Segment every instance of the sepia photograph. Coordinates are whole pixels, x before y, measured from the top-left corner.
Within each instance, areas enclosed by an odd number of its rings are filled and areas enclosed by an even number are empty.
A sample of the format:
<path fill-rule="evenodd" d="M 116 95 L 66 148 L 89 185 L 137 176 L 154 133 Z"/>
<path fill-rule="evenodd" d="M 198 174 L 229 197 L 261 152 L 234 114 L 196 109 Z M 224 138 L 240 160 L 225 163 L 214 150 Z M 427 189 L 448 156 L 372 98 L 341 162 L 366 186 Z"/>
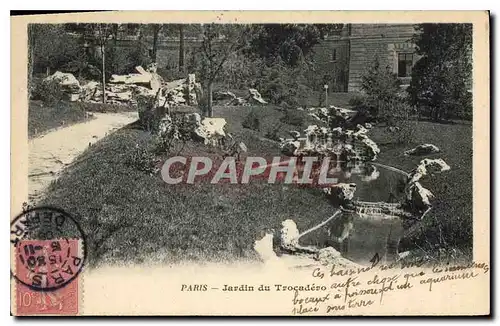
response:
<path fill-rule="evenodd" d="M 481 238 L 489 242 L 489 206 L 481 206 L 477 216 L 474 182 L 479 139 L 473 133 L 476 128 L 489 129 L 489 124 L 474 127 L 480 113 L 488 115 L 489 98 L 476 94 L 475 68 L 488 76 L 489 66 L 477 68 L 478 44 L 487 52 L 488 13 L 475 11 L 453 22 L 370 20 L 363 22 L 343 16 L 309 22 L 271 20 L 267 22 L 224 22 L 225 11 L 212 21 L 179 22 L 175 19 L 129 20 L 104 14 L 104 19 L 73 19 L 69 13 L 51 21 L 24 19 L 25 51 L 18 60 L 25 88 L 16 91 L 22 104 L 11 109 L 25 112 L 17 122 L 26 133 L 13 134 L 12 142 L 23 142 L 18 157 L 13 151 L 12 170 L 25 182 L 11 208 L 11 254 L 12 314 L 17 315 L 243 315 L 369 315 L 460 314 L 460 306 L 479 297 L 476 308 L 469 306 L 470 314 L 489 313 L 489 259 L 489 249 L 479 256 L 477 219 L 483 219 Z M 142 294 L 126 304 L 117 298 L 151 290 L 158 296 L 163 290 L 158 278 L 171 283 L 163 289 L 191 306 L 154 305 L 141 305 Z M 438 291 L 446 298 L 453 283 L 457 298 L 446 307 L 431 307 Z M 391 307 L 390 300 L 417 300 L 412 309 Z M 239 267 L 260 283 L 233 279 Z M 460 297 L 460 286 L 479 290 L 466 299 Z M 268 282 L 259 274 L 261 269 L 273 275 Z M 409 299 L 422 293 L 430 300 Z M 230 299 L 239 308 L 223 307 Z M 283 305 L 270 306 L 277 296 Z M 132 287 L 116 289 L 121 281 Z M 214 304 L 200 308 L 209 299 Z"/>

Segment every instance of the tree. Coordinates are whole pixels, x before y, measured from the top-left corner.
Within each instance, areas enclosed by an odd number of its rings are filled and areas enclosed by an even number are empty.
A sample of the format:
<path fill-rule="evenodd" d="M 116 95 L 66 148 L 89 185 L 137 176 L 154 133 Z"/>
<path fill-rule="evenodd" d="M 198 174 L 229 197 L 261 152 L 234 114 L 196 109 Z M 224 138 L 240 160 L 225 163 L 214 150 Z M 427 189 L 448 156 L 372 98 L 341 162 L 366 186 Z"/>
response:
<path fill-rule="evenodd" d="M 106 80 L 106 48 L 108 41 L 112 38 L 113 34 L 113 24 L 92 23 L 94 24 L 88 24 L 88 27 L 92 33 L 94 39 L 100 50 L 102 67 L 101 71 L 102 79 L 102 91 L 103 95 L 102 102 L 106 104 L 106 94 L 105 90 Z"/>
<path fill-rule="evenodd" d="M 151 29 L 153 36 L 153 41 L 151 57 L 152 61 L 155 62 L 157 61 L 157 54 L 158 42 L 159 34 L 163 26 L 162 24 L 151 24 Z"/>
<path fill-rule="evenodd" d="M 28 34 L 30 59 L 29 64 L 31 64 L 30 70 L 37 70 L 37 68 L 45 68 L 47 77 L 51 73 L 51 69 L 59 67 L 66 63 L 76 56 L 80 50 L 79 45 L 76 39 L 73 35 L 67 33 L 63 24 L 30 24 L 28 27 Z"/>
<path fill-rule="evenodd" d="M 230 57 L 242 51 L 248 47 L 249 43 L 249 25 L 223 24 L 213 24 L 206 24 L 201 26 L 202 32 L 202 42 L 201 46 L 202 58 L 202 77 L 204 81 L 207 96 L 206 103 L 206 113 L 209 117 L 213 117 L 212 98 L 213 84 L 220 73 L 224 64 Z"/>
<path fill-rule="evenodd" d="M 179 33 L 179 71 L 184 71 L 184 57 L 185 53 L 184 48 L 184 26 L 181 24 L 178 25 Z"/>
<path fill-rule="evenodd" d="M 251 42 L 250 52 L 264 58 L 273 60 L 278 57 L 291 66 L 297 65 L 311 52 L 312 48 L 328 35 L 341 33 L 340 32 L 345 24 L 265 24 L 261 25 L 254 25 L 252 32 L 254 36 Z"/>
<path fill-rule="evenodd" d="M 414 37 L 414 41 L 417 47 L 417 53 L 422 56 L 413 68 L 411 85 L 408 89 L 412 103 L 418 107 L 430 109 L 430 116 L 435 121 L 443 119 L 448 119 L 454 116 L 466 116 L 472 113 L 472 97 L 468 86 L 471 80 L 472 68 L 471 62 L 472 44 L 472 24 L 422 24 L 417 26 L 417 32 Z"/>
<path fill-rule="evenodd" d="M 184 36 L 186 28 L 189 30 L 191 26 L 195 26 L 193 25 L 175 24 L 164 24 L 163 27 L 164 34 L 169 35 L 178 35 L 179 41 L 179 49 L 178 68 L 179 72 L 184 72 L 184 61 L 185 53 L 184 40 Z"/>

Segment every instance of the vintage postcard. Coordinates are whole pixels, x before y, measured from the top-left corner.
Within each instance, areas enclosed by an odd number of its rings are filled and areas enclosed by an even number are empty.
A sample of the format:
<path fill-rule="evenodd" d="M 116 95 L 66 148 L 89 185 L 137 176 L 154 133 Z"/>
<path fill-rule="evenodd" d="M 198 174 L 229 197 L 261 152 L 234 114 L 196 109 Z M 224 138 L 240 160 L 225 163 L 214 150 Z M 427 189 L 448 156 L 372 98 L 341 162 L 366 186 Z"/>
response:
<path fill-rule="evenodd" d="M 11 311 L 13 316 L 157 315 L 174 316 L 369 316 L 490 315 L 490 165 L 489 15 L 488 11 L 300 12 L 150 12 L 144 11 L 11 16 L 12 94 L 10 266 L 11 270 Z"/>

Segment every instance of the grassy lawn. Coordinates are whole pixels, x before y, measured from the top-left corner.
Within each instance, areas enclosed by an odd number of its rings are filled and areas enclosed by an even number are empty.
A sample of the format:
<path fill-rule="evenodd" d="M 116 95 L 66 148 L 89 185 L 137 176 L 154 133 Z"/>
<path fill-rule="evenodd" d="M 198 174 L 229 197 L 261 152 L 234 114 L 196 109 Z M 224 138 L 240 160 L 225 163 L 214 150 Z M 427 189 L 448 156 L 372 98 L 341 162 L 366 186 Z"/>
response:
<path fill-rule="evenodd" d="M 29 101 L 28 120 L 28 132 L 29 138 L 37 137 L 51 130 L 56 128 L 69 126 L 76 123 L 83 122 L 89 119 L 86 115 L 86 112 L 114 112 L 135 111 L 136 109 L 130 106 L 122 105 L 117 105 L 97 103 L 93 103 L 71 102 L 61 101 L 52 105 L 45 104 L 41 101 L 34 101 Z"/>
<path fill-rule="evenodd" d="M 63 208 L 79 221 L 87 236 L 91 264 L 106 263 L 119 264 L 127 262 L 192 260 L 201 262 L 210 261 L 230 261 L 256 258 L 252 248 L 257 233 L 264 228 L 280 228 L 281 221 L 292 218 L 302 231 L 317 224 L 331 215 L 334 210 L 319 189 L 308 189 L 291 186 L 253 182 L 246 185 L 203 184 L 187 185 L 167 185 L 159 174 L 151 175 L 131 164 L 137 145 L 141 148 L 151 148 L 152 139 L 150 134 L 129 125 L 95 144 L 79 157 L 48 190 L 45 203 Z M 432 155 L 444 159 L 451 167 L 451 171 L 429 178 L 422 183 L 436 195 L 434 208 L 423 223 L 412 227 L 409 236 L 402 241 L 402 250 L 420 247 L 429 252 L 436 250 L 435 244 L 451 246 L 463 251 L 470 250 L 472 243 L 472 128 L 470 124 L 444 125 L 427 122 L 417 122 L 415 144 L 430 142 L 441 148 L 442 153 Z M 289 130 L 302 130 L 304 126 L 290 125 L 282 121 L 283 111 L 271 106 L 259 107 L 214 107 L 214 116 L 227 118 L 230 132 L 249 147 L 249 155 L 273 156 L 279 154 L 278 143 L 264 139 L 265 135 L 279 124 L 281 136 Z M 413 145 L 395 145 L 381 127 L 370 131 L 382 150 L 378 161 L 409 171 L 423 158 L 402 156 L 402 152 Z M 186 156 L 199 156 L 220 157 L 220 152 L 196 143 L 188 143 L 180 154 Z M 243 128 L 241 123 L 252 110 L 260 117 L 261 127 L 259 131 Z M 312 123 L 304 112 L 296 111 L 304 115 L 304 125 Z M 187 111 L 194 109 L 182 108 Z"/>
<path fill-rule="evenodd" d="M 349 102 L 352 98 L 359 96 L 360 94 L 354 92 L 346 93 L 342 93 L 328 92 L 328 105 L 333 105 L 337 107 L 346 108 L 352 108 Z M 306 102 L 307 105 L 313 107 L 320 107 L 319 103 L 320 91 L 313 91 L 307 99 Z M 326 106 L 325 103 L 322 103 L 322 107 Z"/>
<path fill-rule="evenodd" d="M 280 228 L 281 221 L 290 218 L 294 219 L 302 230 L 313 226 L 330 216 L 334 210 L 319 189 L 301 189 L 291 186 L 253 182 L 246 185 L 203 184 L 185 185 L 167 185 L 159 175 L 148 175 L 129 163 L 137 145 L 146 147 L 151 145 L 151 137 L 149 133 L 129 127 L 116 132 L 92 146 L 77 159 L 49 189 L 45 203 L 63 208 L 78 219 L 86 233 L 89 246 L 91 264 L 102 262 L 110 263 L 139 262 L 150 259 L 157 262 L 184 260 L 207 261 L 226 261 L 240 259 L 255 259 L 253 247 L 257 232 L 265 227 Z M 216 116 L 225 116 L 230 124 L 229 128 L 236 138 L 244 141 L 249 149 L 249 154 L 270 155 L 280 154 L 277 143 L 262 140 L 263 133 L 241 128 L 241 122 L 248 109 L 224 107 L 215 109 Z M 181 154 L 213 157 L 221 154 L 200 144 L 188 143 Z M 269 109 L 267 119 L 279 120 L 281 112 Z"/>
<path fill-rule="evenodd" d="M 28 120 L 28 134 L 30 138 L 38 136 L 52 129 L 67 126 L 76 123 L 82 122 L 86 120 L 86 116 L 85 111 L 82 106 L 75 102 L 60 102 L 54 105 L 50 106 L 45 105 L 42 101 L 29 101 Z"/>

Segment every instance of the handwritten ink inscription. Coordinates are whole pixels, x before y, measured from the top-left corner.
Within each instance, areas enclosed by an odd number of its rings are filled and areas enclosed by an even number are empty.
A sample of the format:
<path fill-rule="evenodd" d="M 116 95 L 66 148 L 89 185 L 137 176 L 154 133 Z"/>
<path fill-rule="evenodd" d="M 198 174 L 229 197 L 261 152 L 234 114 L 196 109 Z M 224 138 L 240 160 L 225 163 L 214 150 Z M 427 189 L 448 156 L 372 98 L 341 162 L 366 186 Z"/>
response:
<path fill-rule="evenodd" d="M 183 284 L 181 291 L 220 291 L 226 294 L 235 294 L 272 292 L 286 296 L 291 304 L 291 314 L 296 315 L 329 315 L 367 312 L 366 307 L 370 309 L 384 304 L 387 297 L 396 294 L 403 294 L 403 296 L 412 296 L 412 290 L 420 293 L 446 290 L 445 282 L 469 281 L 489 273 L 490 269 L 489 264 L 480 262 L 473 262 L 462 265 L 454 265 L 450 264 L 435 266 L 430 266 L 417 263 L 406 263 L 400 262 L 387 265 L 383 264 L 375 257 L 368 266 L 349 268 L 338 266 L 324 266 L 312 267 L 305 279 L 301 279 L 301 283 L 292 281 L 271 284 L 221 284 L 216 287 L 205 285 L 189 285 Z"/>

